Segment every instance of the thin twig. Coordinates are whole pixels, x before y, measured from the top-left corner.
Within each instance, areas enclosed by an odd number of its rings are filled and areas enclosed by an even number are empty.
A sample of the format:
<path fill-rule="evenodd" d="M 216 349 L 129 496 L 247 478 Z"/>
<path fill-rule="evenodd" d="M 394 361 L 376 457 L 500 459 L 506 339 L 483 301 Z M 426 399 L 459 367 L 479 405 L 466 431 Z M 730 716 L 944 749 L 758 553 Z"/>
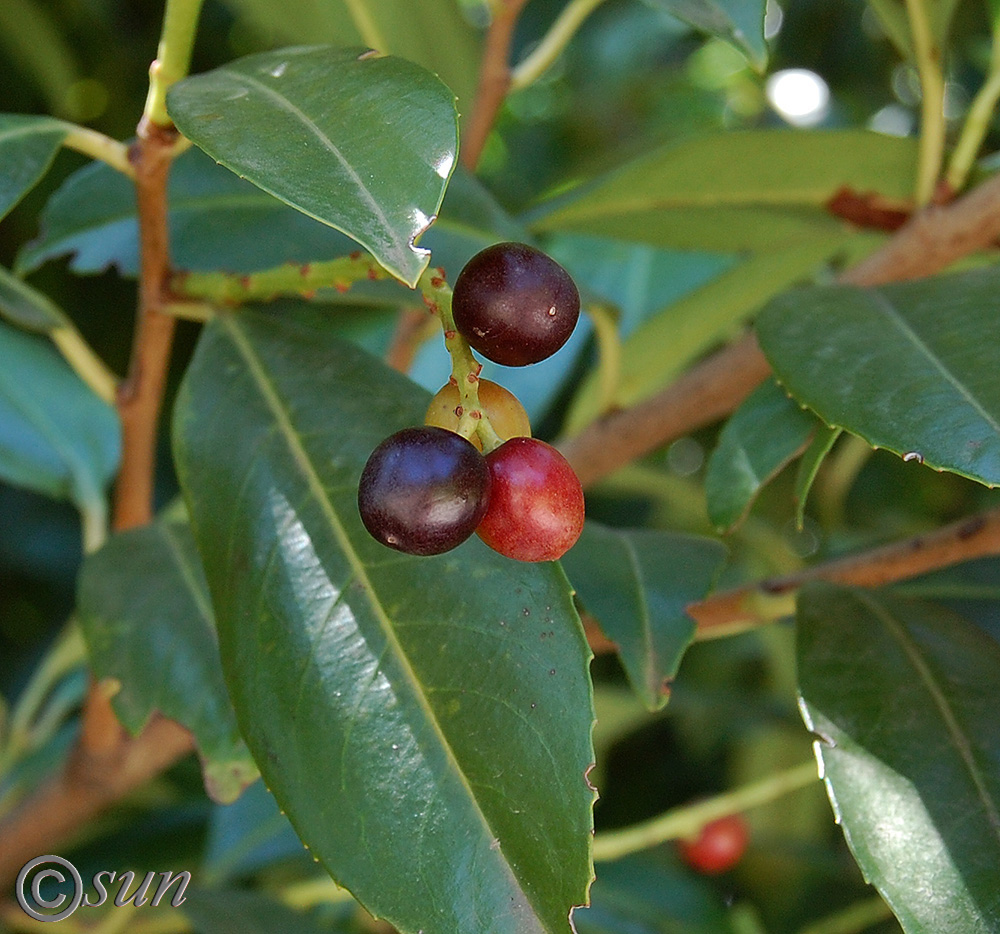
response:
<path fill-rule="evenodd" d="M 697 622 L 699 638 L 711 637 L 718 630 L 729 632 L 766 622 L 787 614 L 794 606 L 794 595 L 808 581 L 821 580 L 862 587 L 875 587 L 911 578 L 918 575 L 976 558 L 1000 554 L 1000 509 L 994 509 L 905 540 L 812 566 L 796 573 L 717 593 L 687 607 L 687 612 Z"/>
<path fill-rule="evenodd" d="M 439 331 L 438 321 L 430 317 L 425 309 L 420 308 L 404 307 L 399 312 L 395 329 L 385 356 L 385 364 L 402 373 L 408 373 L 412 366 L 417 353 L 423 343 Z"/>
<path fill-rule="evenodd" d="M 509 63 L 510 48 L 517 20 L 526 0 L 499 0 L 494 6 L 494 15 L 487 33 L 476 92 L 471 112 L 461 143 L 460 160 L 463 166 L 471 171 L 475 169 L 490 131 L 510 86 L 511 74 Z"/>
<path fill-rule="evenodd" d="M 604 0 L 570 0 L 562 10 L 557 18 L 546 34 L 538 44 L 511 72 L 511 89 L 516 90 L 529 86 L 551 67 L 587 18 Z"/>

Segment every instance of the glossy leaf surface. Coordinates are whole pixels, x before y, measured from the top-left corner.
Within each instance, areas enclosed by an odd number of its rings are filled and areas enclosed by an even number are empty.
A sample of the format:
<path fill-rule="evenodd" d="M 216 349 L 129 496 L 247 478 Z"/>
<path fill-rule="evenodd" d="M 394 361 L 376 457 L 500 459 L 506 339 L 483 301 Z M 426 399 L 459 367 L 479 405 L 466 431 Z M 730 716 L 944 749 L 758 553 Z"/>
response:
<path fill-rule="evenodd" d="M 29 189 L 34 186 L 51 164 L 67 132 L 66 124 L 52 118 L 18 114 L 0 114 L 0 163 L 3 167 L 0 177 L 0 218 L 6 215 Z"/>
<path fill-rule="evenodd" d="M 741 0 L 645 0 L 651 5 L 665 10 L 699 30 L 729 42 L 743 53 L 757 70 L 761 71 L 766 66 L 768 54 L 764 33 L 765 2 Z"/>
<path fill-rule="evenodd" d="M 412 243 L 437 215 L 457 154 L 457 117 L 453 95 L 438 78 L 404 59 L 372 54 L 356 48 L 302 47 L 253 55 L 175 84 L 168 94 L 168 111 L 182 133 L 222 164 L 298 210 L 348 234 L 371 252 L 389 271 L 412 287 L 427 264 L 427 254 Z"/>
<path fill-rule="evenodd" d="M 1000 701 L 995 687 L 1000 683 L 1000 645 L 964 619 L 938 605 L 816 583 L 800 596 L 798 660 L 802 710 L 808 726 L 821 738 L 816 745 L 833 805 L 858 864 L 890 905 L 908 934 L 966 934 L 1000 930 L 1000 893 L 996 873 L 1000 862 Z"/>
<path fill-rule="evenodd" d="M 259 774 L 236 727 L 235 717 L 223 682 L 211 608 L 200 560 L 186 520 L 162 517 L 150 526 L 113 535 L 102 549 L 86 559 L 79 582 L 78 609 L 96 678 L 114 680 L 122 686 L 111 701 L 120 722 L 136 736 L 157 711 L 187 727 L 193 733 L 202 762 L 206 789 L 219 802 L 231 802 Z"/>
<path fill-rule="evenodd" d="M 117 467 L 120 449 L 118 417 L 112 408 L 92 393 L 46 339 L 0 322 L 0 439 L 0 476 L 6 481 L 53 497 L 69 499 L 82 507 L 103 509 L 104 490 Z"/>
<path fill-rule="evenodd" d="M 371 450 L 389 432 L 421 421 L 429 397 L 380 362 L 330 336 L 319 319 L 289 319 L 244 312 L 219 317 L 206 330 L 179 396 L 174 425 L 176 457 L 216 610 L 223 666 L 243 733 L 273 794 L 315 856 L 373 912 L 405 931 L 567 931 L 570 906 L 584 902 L 590 873 L 588 847 L 593 795 L 584 775 L 593 760 L 590 733 L 593 716 L 585 644 L 565 577 L 556 564 L 525 565 L 502 558 L 474 539 L 436 558 L 418 558 L 387 550 L 366 534 L 357 511 L 357 480 Z"/>
<path fill-rule="evenodd" d="M 584 605 L 598 620 L 605 635 L 619 646 L 622 661 L 634 689 L 649 709 L 655 710 L 665 705 L 672 680 L 695 631 L 695 623 L 685 612 L 686 605 L 707 595 L 727 555 L 724 546 L 715 539 L 648 529 L 613 529 L 588 520 L 578 544 L 561 560 Z"/>
<path fill-rule="evenodd" d="M 728 420 L 720 433 L 718 443 L 709 459 L 705 480 L 709 518 L 719 531 L 729 530 L 744 517 L 761 489 L 786 465 L 806 448 L 820 424 L 812 414 L 801 409 L 772 379 L 755 390 Z"/>
<path fill-rule="evenodd" d="M 845 286 L 833 286 L 788 293 L 777 298 L 759 316 L 757 330 L 761 345 L 780 380 L 797 400 L 813 409 L 827 423 L 856 433 L 872 445 L 992 485 L 1000 483 L 1000 346 L 988 337 L 996 331 L 996 296 L 1000 278 L 995 270 L 987 269 L 867 290 Z"/>
<path fill-rule="evenodd" d="M 664 146 L 640 157 L 601 178 L 533 211 L 534 230 L 572 230 L 671 247 L 730 251 L 773 248 L 775 244 L 795 242 L 800 237 L 843 230 L 843 222 L 828 212 L 826 203 L 845 186 L 855 192 L 878 192 L 888 200 L 905 203 L 910 196 L 916 161 L 916 142 L 859 130 L 823 131 L 764 130 L 727 133 Z"/>

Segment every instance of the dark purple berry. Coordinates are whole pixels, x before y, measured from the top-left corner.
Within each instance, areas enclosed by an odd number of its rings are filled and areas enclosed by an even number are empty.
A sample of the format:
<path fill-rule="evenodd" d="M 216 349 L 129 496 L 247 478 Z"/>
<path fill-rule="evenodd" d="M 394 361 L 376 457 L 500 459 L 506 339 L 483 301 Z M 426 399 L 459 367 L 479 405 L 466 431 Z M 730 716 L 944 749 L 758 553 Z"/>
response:
<path fill-rule="evenodd" d="M 569 274 L 545 253 L 525 244 L 506 242 L 490 246 L 474 256 L 459 274 L 454 286 L 453 311 L 456 326 L 472 347 L 494 362 L 510 366 L 522 366 L 538 362 L 552 355 L 566 342 L 576 325 L 580 308 L 579 292 Z"/>
<path fill-rule="evenodd" d="M 364 525 L 376 540 L 399 551 L 419 555 L 439 554 L 455 547 L 469 537 L 479 524 L 488 506 L 490 475 L 483 455 L 465 438 L 449 430 L 430 426 L 405 428 L 385 439 L 371 454 L 362 473 L 358 495 L 359 510 Z"/>

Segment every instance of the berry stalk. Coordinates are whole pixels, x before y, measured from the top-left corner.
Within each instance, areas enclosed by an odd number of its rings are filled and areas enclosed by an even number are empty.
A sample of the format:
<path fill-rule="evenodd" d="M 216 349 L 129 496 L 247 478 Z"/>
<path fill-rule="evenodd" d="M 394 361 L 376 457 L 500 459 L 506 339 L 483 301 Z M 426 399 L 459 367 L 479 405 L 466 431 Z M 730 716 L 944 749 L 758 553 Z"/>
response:
<path fill-rule="evenodd" d="M 443 329 L 445 344 L 452 361 L 451 381 L 458 387 L 461 410 L 457 432 L 467 439 L 477 434 L 482 445 L 483 453 L 487 454 L 501 445 L 503 441 L 495 431 L 479 400 L 479 379 L 482 366 L 475 358 L 467 341 L 456 328 L 452 308 L 452 290 L 446 282 L 443 269 L 430 267 L 421 277 L 418 285 L 430 310 L 439 317 Z"/>

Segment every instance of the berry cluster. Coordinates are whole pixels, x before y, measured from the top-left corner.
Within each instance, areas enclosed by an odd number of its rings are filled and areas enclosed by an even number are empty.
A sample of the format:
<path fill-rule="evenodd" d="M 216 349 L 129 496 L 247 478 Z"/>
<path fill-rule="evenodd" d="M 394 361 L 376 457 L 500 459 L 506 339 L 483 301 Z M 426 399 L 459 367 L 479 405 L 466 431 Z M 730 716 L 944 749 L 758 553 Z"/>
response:
<path fill-rule="evenodd" d="M 571 335 L 579 315 L 580 298 L 572 279 L 560 265 L 538 249 L 519 243 L 499 243 L 480 252 L 469 261 L 457 279 L 449 307 L 438 308 L 454 365 L 452 379 L 432 398 L 423 426 L 404 429 L 385 439 L 368 458 L 359 485 L 358 504 L 363 523 L 375 539 L 392 548 L 415 555 L 435 555 L 456 547 L 475 531 L 487 545 L 506 556 L 524 561 L 554 560 L 562 556 L 576 541 L 583 526 L 584 502 L 581 484 L 567 461 L 552 446 L 532 437 L 526 412 L 515 396 L 498 384 L 481 379 L 469 345 L 494 362 L 520 367 L 540 361 L 555 353 Z M 431 280 L 440 291 L 444 281 L 439 277 Z"/>

